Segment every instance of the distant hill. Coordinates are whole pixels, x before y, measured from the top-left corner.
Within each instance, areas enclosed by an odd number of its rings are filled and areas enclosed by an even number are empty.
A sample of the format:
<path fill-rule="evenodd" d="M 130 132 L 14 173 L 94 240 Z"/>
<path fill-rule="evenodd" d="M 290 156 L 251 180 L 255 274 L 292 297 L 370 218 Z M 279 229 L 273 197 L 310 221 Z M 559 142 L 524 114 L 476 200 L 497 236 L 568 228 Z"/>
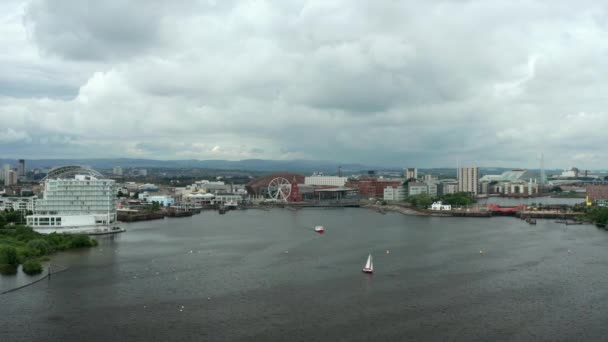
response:
<path fill-rule="evenodd" d="M 220 170 L 235 170 L 266 171 L 271 172 L 278 171 L 321 172 L 333 174 L 337 172 L 338 166 L 342 166 L 342 171 L 346 173 L 357 172 L 368 170 L 385 170 L 390 169 L 385 167 L 369 166 L 352 163 L 340 164 L 336 162 L 329 161 L 307 160 L 273 160 L 251 159 L 237 161 L 221 160 L 164 160 L 142 159 L 119 158 L 117 159 L 38 159 L 26 160 L 26 169 L 39 168 L 50 168 L 65 165 L 85 165 L 100 170 L 109 169 L 115 166 L 120 166 L 124 168 L 197 168 Z M 16 166 L 17 160 L 11 159 L 0 159 L 0 165 L 9 164 Z"/>
<path fill-rule="evenodd" d="M 183 160 L 161 160 L 145 159 L 117 158 L 115 159 L 26 159 L 26 169 L 38 168 L 45 169 L 65 165 L 85 165 L 98 170 L 106 170 L 118 165 L 124 168 L 182 168 L 186 169 L 197 168 L 215 170 L 234 170 L 268 172 L 287 171 L 307 173 L 322 172 L 329 174 L 337 174 L 338 165 L 342 167 L 342 172 L 346 175 L 369 170 L 402 172 L 402 167 L 390 166 L 367 165 L 355 163 L 346 163 L 342 164 L 333 161 L 313 160 L 277 160 L 249 159 L 237 161 L 221 160 L 197 160 L 193 159 Z M 428 174 L 456 175 L 456 167 L 452 168 L 419 168 L 419 173 Z M 513 168 L 493 167 L 480 167 L 480 174 L 499 174 Z M 0 165 L 9 164 L 16 167 L 17 159 L 0 159 Z M 558 173 L 562 170 L 546 170 L 547 174 Z"/>

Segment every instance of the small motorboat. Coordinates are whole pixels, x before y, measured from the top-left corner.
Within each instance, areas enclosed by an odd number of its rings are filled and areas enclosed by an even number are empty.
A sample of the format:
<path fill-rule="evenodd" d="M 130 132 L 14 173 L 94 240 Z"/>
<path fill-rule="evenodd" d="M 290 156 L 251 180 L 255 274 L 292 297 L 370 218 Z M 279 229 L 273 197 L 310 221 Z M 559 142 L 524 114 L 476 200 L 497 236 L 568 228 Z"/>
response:
<path fill-rule="evenodd" d="M 371 253 L 370 253 L 366 262 L 362 270 L 362 272 L 371 274 L 372 272 L 373 274 L 373 263 Z"/>
<path fill-rule="evenodd" d="M 314 231 L 320 234 L 323 234 L 324 232 L 324 227 L 319 225 L 320 226 L 315 226 L 314 230 L 316 230 Z"/>

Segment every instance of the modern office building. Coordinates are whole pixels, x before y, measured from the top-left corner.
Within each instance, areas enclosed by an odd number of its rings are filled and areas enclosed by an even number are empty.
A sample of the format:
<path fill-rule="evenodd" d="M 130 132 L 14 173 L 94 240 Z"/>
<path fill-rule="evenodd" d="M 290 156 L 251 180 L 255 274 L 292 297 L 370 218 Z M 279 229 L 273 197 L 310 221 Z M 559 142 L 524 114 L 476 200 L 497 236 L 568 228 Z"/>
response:
<path fill-rule="evenodd" d="M 34 207 L 34 214 L 27 217 L 27 224 L 39 232 L 44 233 L 60 232 L 71 233 L 99 233 L 110 230 L 112 225 L 116 225 L 116 186 L 114 180 L 104 179 L 102 175 L 90 169 L 74 166 L 66 166 L 51 171 L 44 180 L 44 187 L 43 198 L 36 201 Z"/>
<path fill-rule="evenodd" d="M 19 159 L 18 162 L 18 170 L 17 168 L 18 173 L 18 177 L 25 177 L 26 172 L 25 165 L 25 160 L 23 159 Z"/>
<path fill-rule="evenodd" d="M 464 192 L 469 193 L 477 196 L 479 189 L 479 167 L 460 167 L 458 170 L 458 192 Z"/>
<path fill-rule="evenodd" d="M 328 176 L 315 174 L 315 175 L 305 177 L 305 185 L 328 186 L 333 186 L 340 187 L 344 187 L 348 179 L 347 177 L 332 176 Z"/>

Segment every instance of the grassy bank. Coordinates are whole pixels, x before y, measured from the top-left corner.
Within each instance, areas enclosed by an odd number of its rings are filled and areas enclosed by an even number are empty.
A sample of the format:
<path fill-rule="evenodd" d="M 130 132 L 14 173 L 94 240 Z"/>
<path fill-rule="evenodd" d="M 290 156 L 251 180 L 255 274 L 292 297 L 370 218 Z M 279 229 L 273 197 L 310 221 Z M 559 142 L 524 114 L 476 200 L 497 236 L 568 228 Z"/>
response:
<path fill-rule="evenodd" d="M 53 234 L 40 234 L 25 226 L 6 226 L 0 229 L 0 273 L 5 274 L 15 274 L 19 264 L 23 264 L 23 271 L 29 274 L 36 274 L 41 272 L 42 268 L 39 262 L 47 260 L 49 255 L 57 251 L 96 246 L 97 242 L 86 235 L 74 235 L 51 233 Z"/>

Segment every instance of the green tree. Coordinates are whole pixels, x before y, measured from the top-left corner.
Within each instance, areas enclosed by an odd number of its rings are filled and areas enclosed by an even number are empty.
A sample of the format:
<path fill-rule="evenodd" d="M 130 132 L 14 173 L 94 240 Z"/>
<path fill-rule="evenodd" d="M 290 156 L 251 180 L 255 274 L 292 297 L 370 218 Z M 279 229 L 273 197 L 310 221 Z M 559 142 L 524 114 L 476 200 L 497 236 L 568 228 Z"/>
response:
<path fill-rule="evenodd" d="M 427 208 L 433 203 L 433 199 L 427 194 L 422 193 L 424 194 L 413 195 L 408 197 L 408 202 L 409 202 L 414 206 L 420 208 Z"/>
<path fill-rule="evenodd" d="M 49 254 L 53 251 L 52 247 L 48 241 L 41 239 L 33 239 L 35 240 L 31 240 L 26 244 L 27 248 L 32 249 L 36 254 L 38 256 Z"/>
<path fill-rule="evenodd" d="M 42 272 L 42 268 L 41 264 L 37 260 L 31 259 L 26 261 L 25 261 L 22 268 L 25 273 L 29 275 L 31 275 L 38 274 Z"/>
<path fill-rule="evenodd" d="M 152 212 L 156 212 L 160 210 L 161 208 L 161 207 L 160 203 L 159 203 L 155 201 L 153 201 L 151 206 L 149 210 Z"/>
<path fill-rule="evenodd" d="M 444 204 L 448 204 L 454 206 L 465 206 L 473 204 L 475 201 L 471 196 L 470 194 L 462 192 L 458 192 L 458 193 L 451 194 L 447 194 L 443 196 L 440 198 L 441 200 Z"/>
<path fill-rule="evenodd" d="M 9 246 L 5 246 L 0 248 L 0 264 L 11 265 L 15 266 L 19 264 L 18 256 L 16 248 Z"/>

